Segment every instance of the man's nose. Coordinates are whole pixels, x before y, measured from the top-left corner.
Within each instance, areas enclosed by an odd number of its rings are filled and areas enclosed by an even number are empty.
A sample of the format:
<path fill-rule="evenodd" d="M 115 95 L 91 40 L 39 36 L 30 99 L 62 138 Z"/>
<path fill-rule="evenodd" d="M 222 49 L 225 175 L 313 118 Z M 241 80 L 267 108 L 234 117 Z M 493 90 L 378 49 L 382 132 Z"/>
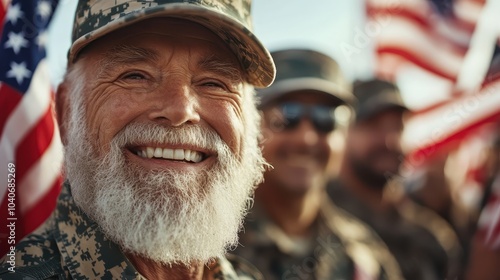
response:
<path fill-rule="evenodd" d="M 292 139 L 296 144 L 307 147 L 316 145 L 318 143 L 320 135 L 318 133 L 309 119 L 303 118 L 299 123 L 295 130 L 294 128 Z"/>
<path fill-rule="evenodd" d="M 155 121 L 166 122 L 170 125 L 176 127 L 185 124 L 192 124 L 200 122 L 200 116 L 198 112 L 198 97 L 190 85 L 189 81 L 184 82 L 177 80 L 178 81 L 167 82 L 168 84 L 157 91 L 154 106 L 149 115 L 149 118 Z"/>
<path fill-rule="evenodd" d="M 385 145 L 387 149 L 392 150 L 398 151 L 401 150 L 401 131 L 397 131 L 393 130 L 393 131 L 386 132 L 384 139 Z"/>

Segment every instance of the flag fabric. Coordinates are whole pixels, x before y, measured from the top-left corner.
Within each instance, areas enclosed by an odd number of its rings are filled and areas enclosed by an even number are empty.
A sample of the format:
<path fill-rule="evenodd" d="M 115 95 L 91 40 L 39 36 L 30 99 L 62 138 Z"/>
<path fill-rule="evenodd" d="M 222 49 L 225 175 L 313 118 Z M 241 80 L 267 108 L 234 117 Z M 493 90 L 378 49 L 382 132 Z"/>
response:
<path fill-rule="evenodd" d="M 499 76 L 491 75 L 474 94 L 457 94 L 455 87 L 478 20 L 485 5 L 485 0 L 432 0 L 415 0 L 401 1 L 379 0 L 367 0 L 367 16 L 370 23 L 380 26 L 380 31 L 374 39 L 375 43 L 376 62 L 375 71 L 377 76 L 402 84 L 402 89 L 410 99 L 408 104 L 414 112 L 408 122 L 404 137 L 404 145 L 410 152 L 409 159 L 416 168 L 439 151 L 456 148 L 460 141 L 484 124 L 500 118 L 500 97 L 498 93 L 500 82 Z"/>
<path fill-rule="evenodd" d="M 477 19 L 481 4 L 477 1 L 468 0 L 467 3 L 473 2 L 477 5 L 476 9 L 470 9 L 474 14 L 463 12 L 463 6 L 466 1 L 458 1 L 462 5 L 443 5 L 446 1 L 435 1 L 442 4 L 438 6 L 431 1 L 424 0 L 391 1 L 387 0 L 367 0 L 367 14 L 370 21 L 382 26 L 380 32 L 377 36 L 375 49 L 377 56 L 377 65 L 376 70 L 379 76 L 394 80 L 403 67 L 416 67 L 427 72 L 437 78 L 453 83 L 457 77 L 474 28 L 474 24 Z M 456 7 L 456 14 L 452 7 Z"/>
<path fill-rule="evenodd" d="M 40 225 L 50 214 L 54 208 L 61 184 L 62 147 L 54 114 L 54 96 L 48 74 L 48 65 L 46 57 L 47 29 L 57 5 L 57 0 L 22 1 L 14 0 L 8 5 L 3 6 L 6 0 L 2 0 L 2 8 L 0 12 L 1 25 L 0 60 L 0 199 L 0 242 L 0 254 L 4 254 L 21 239 Z"/>
<path fill-rule="evenodd" d="M 492 29 L 500 24 L 490 22 L 484 25 L 487 12 L 497 18 L 499 4 L 497 0 L 412 0 L 401 1 L 381 0 L 366 0 L 367 24 L 378 26 L 380 31 L 374 35 L 374 40 L 376 63 L 374 71 L 378 77 L 394 81 L 400 85 L 408 105 L 413 111 L 406 125 L 403 142 L 408 154 L 405 165 L 405 169 L 417 170 L 429 161 L 436 155 L 460 149 L 470 149 L 471 143 L 485 142 L 489 140 L 481 137 L 485 129 L 495 129 L 488 124 L 500 122 L 500 71 L 492 71 L 479 86 L 468 92 L 457 91 L 464 71 L 470 65 L 464 66 L 474 38 L 484 26 Z M 492 194 L 478 224 L 478 230 L 484 238 L 484 242 L 491 248 L 500 248 L 500 195 L 497 191 Z M 478 186 L 486 182 L 475 182 L 481 178 L 467 175 L 467 184 Z M 500 32 L 498 27 L 491 42 L 498 44 Z M 470 154 L 469 162 L 476 161 L 479 154 Z M 477 173 L 476 167 L 471 165 L 472 169 L 465 172 L 467 174 Z"/>
<path fill-rule="evenodd" d="M 0 3 L 0 23 L 3 23 L 3 19 L 5 14 L 5 3 L 4 5 L 3 0 Z"/>
<path fill-rule="evenodd" d="M 489 248 L 496 250 L 500 249 L 500 175 L 499 173 L 493 182 L 488 200 L 485 206 L 481 212 L 478 223 L 478 227 L 477 238 L 482 239 L 485 245 Z"/>
<path fill-rule="evenodd" d="M 399 1 L 381 0 L 367 0 L 367 16 L 370 24 L 381 27 L 374 39 L 375 43 L 376 62 L 375 71 L 377 76 L 402 84 L 402 91 L 408 93 L 405 97 L 410 98 L 408 105 L 413 110 L 413 114 L 408 122 L 404 137 L 404 145 L 410 152 L 409 159 L 412 165 L 418 166 L 434 155 L 436 151 L 457 146 L 459 141 L 485 123 L 499 118 L 500 98 L 496 92 L 500 83 L 500 79 L 494 76 L 484 82 L 481 88 L 473 94 L 459 95 L 454 89 L 479 18 L 485 5 L 485 0 L 448 0 L 444 1 L 418 0 Z"/>
<path fill-rule="evenodd" d="M 407 131 L 404 142 L 411 152 L 407 159 L 408 163 L 416 167 L 427 160 L 432 158 L 435 153 L 446 150 L 450 151 L 459 147 L 467 138 L 472 136 L 484 126 L 496 122 L 500 120 L 500 76 L 492 78 L 484 83 L 478 91 L 473 94 L 457 96 L 448 100 L 413 113 L 407 123 Z"/>

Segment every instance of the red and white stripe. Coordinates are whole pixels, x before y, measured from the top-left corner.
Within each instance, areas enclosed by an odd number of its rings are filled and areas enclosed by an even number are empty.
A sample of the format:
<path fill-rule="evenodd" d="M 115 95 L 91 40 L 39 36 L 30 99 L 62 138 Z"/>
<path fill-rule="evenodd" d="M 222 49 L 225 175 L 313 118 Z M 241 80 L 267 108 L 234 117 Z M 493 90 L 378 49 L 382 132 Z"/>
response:
<path fill-rule="evenodd" d="M 457 147 L 461 141 L 485 124 L 500 120 L 500 77 L 484 85 L 480 91 L 472 95 L 461 95 L 420 111 L 414 112 L 412 117 L 408 121 L 403 140 L 407 150 L 411 151 L 408 160 L 416 165 L 424 159 L 431 158 L 433 154 L 437 151 L 449 150 Z"/>
<path fill-rule="evenodd" d="M 368 18 L 372 22 L 381 26 L 381 32 L 375 37 L 375 46 L 377 62 L 376 69 L 379 76 L 395 80 L 401 68 L 408 64 L 412 64 L 435 74 L 444 79 L 454 81 L 458 75 L 472 31 L 470 25 L 456 24 L 457 20 L 444 19 L 434 12 L 426 0 L 391 1 L 387 0 L 367 0 L 367 7 Z"/>
<path fill-rule="evenodd" d="M 27 93 L 22 97 L 5 84 L 1 85 L 1 97 L 4 110 L 0 115 L 0 165 L 6 168 L 0 168 L 0 178 L 7 178 L 7 163 L 16 163 L 16 215 L 18 222 L 16 237 L 20 238 L 38 227 L 48 216 L 55 207 L 55 202 L 61 185 L 62 147 L 53 109 L 54 101 L 48 74 L 48 66 L 45 58 L 38 65 Z M 6 184 L 0 184 L 0 196 L 3 197 L 0 215 L 6 221 L 7 210 L 6 197 Z M 0 233 L 6 229 L 1 228 Z"/>
<path fill-rule="evenodd" d="M 458 22 L 456 23 L 462 26 L 462 28 L 467 29 L 472 32 L 476 24 L 477 20 L 480 16 L 483 8 L 487 0 L 454 0 L 453 10 Z"/>
<path fill-rule="evenodd" d="M 429 27 L 418 24 L 413 20 L 410 20 L 404 16 L 395 15 L 387 26 L 382 28 L 376 44 L 376 48 L 378 63 L 377 71 L 379 75 L 390 77 L 396 77 L 398 73 L 399 67 L 387 67 L 387 61 L 396 58 L 402 59 L 404 62 L 413 64 L 427 71 L 434 73 L 442 78 L 454 81 L 457 76 L 464 58 L 465 51 L 458 46 L 450 45 L 448 41 L 429 31 Z"/>
<path fill-rule="evenodd" d="M 20 195 L 21 211 L 24 212 L 33 207 L 37 200 L 47 192 L 54 181 L 60 177 L 62 158 L 62 146 L 57 125 L 54 118 L 53 101 L 53 95 L 48 74 L 49 71 L 46 58 L 39 63 L 34 75 L 28 91 L 13 109 L 4 123 L 0 140 L 0 166 L 6 166 L 10 162 L 16 162 L 16 172 L 18 189 L 24 190 Z M 1 178 L 6 178 L 6 169 L 0 169 Z M 0 186 L 0 193 L 5 194 L 6 186 Z"/>
<path fill-rule="evenodd" d="M 1 224 L 7 223 L 8 212 L 7 189 L 7 167 L 9 163 L 15 163 L 15 210 L 16 226 L 15 233 L 16 243 L 26 235 L 43 223 L 53 210 L 61 187 L 62 179 L 61 173 L 62 161 L 62 146 L 54 113 L 54 96 L 50 82 L 47 60 L 43 59 L 37 66 L 32 76 L 30 85 L 26 93 L 21 94 L 6 84 L 0 82 L 0 180 L 0 218 Z M 5 254 L 10 246 L 7 242 L 10 233 L 5 225 L 0 230 L 0 255 Z M 3 22 L 6 12 L 8 1 L 0 0 L 0 22 Z"/>

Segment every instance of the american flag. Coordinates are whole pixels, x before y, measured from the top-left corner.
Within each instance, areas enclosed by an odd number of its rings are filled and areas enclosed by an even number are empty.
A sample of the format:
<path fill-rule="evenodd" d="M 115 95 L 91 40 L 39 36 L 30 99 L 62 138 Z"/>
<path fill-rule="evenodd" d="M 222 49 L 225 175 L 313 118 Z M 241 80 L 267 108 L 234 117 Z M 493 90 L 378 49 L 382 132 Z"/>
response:
<path fill-rule="evenodd" d="M 500 22 L 498 16 L 500 9 L 499 0 L 409 0 L 399 1 L 389 0 L 366 0 L 368 21 L 366 26 L 376 31 L 374 37 L 376 60 L 375 72 L 377 76 L 397 82 L 402 88 L 409 106 L 413 108 L 413 113 L 407 124 L 403 141 L 409 153 L 405 168 L 416 170 L 436 155 L 444 151 L 450 151 L 477 142 L 478 136 L 490 123 L 500 121 L 500 72 L 491 72 L 485 80 L 485 73 L 491 61 L 493 50 L 498 51 L 498 42 L 500 35 Z M 492 233 L 486 241 L 491 246 L 500 243 L 499 215 L 484 215 L 479 229 Z M 487 209 L 500 209 L 500 199 L 492 199 Z M 469 170 L 472 175 L 478 170 Z"/>
<path fill-rule="evenodd" d="M 500 97 L 495 93 L 500 83 L 500 76 L 490 76 L 474 94 L 457 94 L 456 87 L 460 74 L 464 67 L 465 58 L 478 21 L 485 5 L 485 0 L 408 0 L 404 1 L 382 0 L 367 0 L 367 14 L 371 25 L 379 26 L 380 31 L 375 36 L 376 67 L 375 71 L 378 76 L 397 82 L 410 92 L 406 97 L 418 99 L 418 103 L 413 103 L 413 99 L 406 100 L 415 113 L 408 124 L 408 133 L 405 137 L 405 142 L 413 157 L 419 160 L 431 157 L 434 152 L 449 144 L 486 122 L 499 117 Z"/>
<path fill-rule="evenodd" d="M 377 66 L 376 70 L 379 76 L 395 80 L 403 68 L 414 67 L 438 78 L 453 83 L 457 77 L 476 22 L 468 17 L 478 17 L 481 6 L 479 2 L 473 9 L 469 8 L 469 11 L 474 11 L 475 15 L 464 16 L 460 13 L 452 13 L 451 4 L 443 5 L 449 1 L 433 1 L 442 5 L 433 5 L 432 1 L 423 0 L 392 1 L 388 0 L 367 0 L 367 11 L 370 21 L 382 27 L 376 39 Z M 477 3 L 479 1 L 459 1 L 460 3 L 471 2 Z M 460 5 L 452 5 L 459 10 Z M 461 16 L 451 16 L 457 14 Z"/>
<path fill-rule="evenodd" d="M 2 0 L 0 7 L 0 32 L 1 36 L 0 47 L 0 182 L 0 224 L 4 224 L 0 228 L 0 254 L 4 255 L 12 244 L 7 241 L 15 235 L 16 242 L 39 226 L 50 214 L 54 208 L 61 184 L 62 148 L 53 109 L 54 97 L 48 73 L 48 65 L 46 57 L 47 29 L 57 5 L 57 0 L 37 0 L 28 1 L 14 0 L 10 3 Z M 13 234 L 5 225 L 15 221 L 15 230 Z M 15 188 L 8 184 L 7 178 L 15 178 Z M 15 171 L 7 169 L 11 164 L 15 164 Z M 10 194 L 13 190 L 15 195 Z"/>

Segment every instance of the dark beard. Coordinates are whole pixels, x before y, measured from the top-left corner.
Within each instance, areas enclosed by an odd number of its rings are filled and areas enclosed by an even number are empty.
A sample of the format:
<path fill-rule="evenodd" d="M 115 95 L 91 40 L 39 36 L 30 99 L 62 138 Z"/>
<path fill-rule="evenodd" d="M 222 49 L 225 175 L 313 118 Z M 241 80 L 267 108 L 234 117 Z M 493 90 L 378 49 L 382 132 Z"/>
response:
<path fill-rule="evenodd" d="M 350 160 L 350 165 L 355 175 L 364 185 L 368 186 L 373 189 L 382 190 L 390 179 L 397 175 L 389 172 L 381 173 L 374 170 L 365 161 L 356 159 L 351 157 Z"/>

